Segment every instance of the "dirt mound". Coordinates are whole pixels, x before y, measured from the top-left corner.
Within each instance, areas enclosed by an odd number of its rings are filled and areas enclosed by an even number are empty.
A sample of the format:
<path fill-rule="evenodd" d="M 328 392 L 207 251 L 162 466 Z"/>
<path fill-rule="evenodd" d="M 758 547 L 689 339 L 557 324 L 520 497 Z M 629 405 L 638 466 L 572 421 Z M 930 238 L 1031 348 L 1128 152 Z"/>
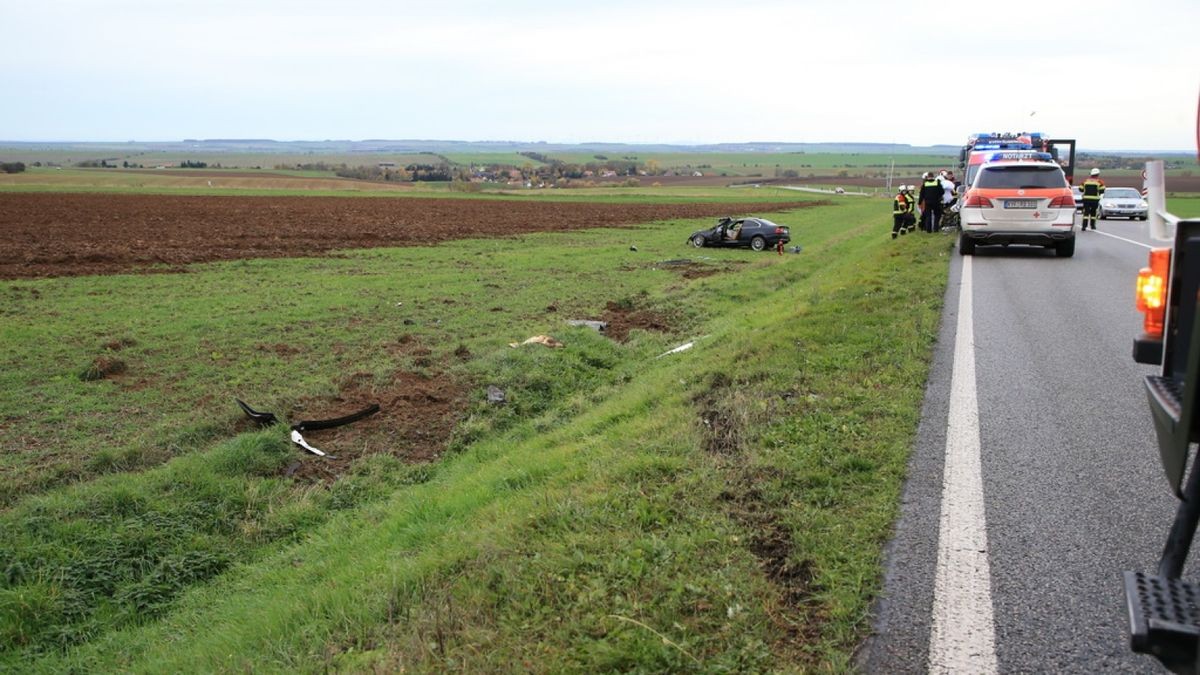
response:
<path fill-rule="evenodd" d="M 386 452 L 408 462 L 430 462 L 440 457 L 467 405 L 467 387 L 444 376 L 429 376 L 403 371 L 393 374 L 389 381 L 379 384 L 369 374 L 359 373 L 349 377 L 339 393 L 333 398 L 303 400 L 296 405 L 288 417 L 293 423 L 303 419 L 330 419 L 349 415 L 377 403 L 380 412 L 342 427 L 305 432 L 304 437 L 309 444 L 331 454 L 332 458 L 305 454 L 287 467 L 286 474 L 302 480 L 319 481 L 336 479 L 359 457 Z"/>
<path fill-rule="evenodd" d="M 663 220 L 801 208 L 815 203 L 607 204 L 468 199 L 296 197 L 250 197 L 87 194 L 0 193 L 0 279 L 119 273 L 155 267 L 159 271 L 176 271 L 186 264 L 232 259 L 316 256 L 340 249 L 427 245 L 457 239 L 602 227 L 618 227 Z"/>
<path fill-rule="evenodd" d="M 660 332 L 671 332 L 672 328 L 668 317 L 656 311 L 645 309 L 637 309 L 618 303 L 609 301 L 600 320 L 607 322 L 606 336 L 619 342 L 623 342 L 628 339 L 630 331 L 635 328 Z"/>

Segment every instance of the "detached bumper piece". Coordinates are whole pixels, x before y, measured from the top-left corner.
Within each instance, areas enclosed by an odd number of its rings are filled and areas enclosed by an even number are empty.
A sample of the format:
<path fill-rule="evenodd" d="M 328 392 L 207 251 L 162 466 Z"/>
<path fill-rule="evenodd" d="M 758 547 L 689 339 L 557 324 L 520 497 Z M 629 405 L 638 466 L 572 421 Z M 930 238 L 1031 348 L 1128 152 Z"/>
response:
<path fill-rule="evenodd" d="M 302 432 L 307 431 L 328 429 L 346 425 L 365 418 L 379 412 L 380 408 L 378 404 L 372 404 L 361 410 L 346 416 L 327 420 L 313 420 L 301 421 L 291 426 L 293 430 Z"/>
<path fill-rule="evenodd" d="M 257 411 L 241 400 L 236 398 L 235 401 L 250 419 L 260 426 L 269 426 L 279 421 L 273 413 L 269 412 L 263 412 Z"/>
<path fill-rule="evenodd" d="M 1133 651 L 1153 656 L 1172 672 L 1191 675 L 1197 675 L 1198 647 L 1200 643 L 1200 585 L 1143 573 L 1126 571 L 1123 576 L 1130 621 L 1131 646 Z"/>
<path fill-rule="evenodd" d="M 298 422 L 290 426 L 290 437 L 293 443 L 316 455 L 333 459 L 334 457 L 307 443 L 303 437 L 302 432 L 334 428 L 346 425 L 368 417 L 378 412 L 381 407 L 377 404 L 371 404 L 365 408 L 346 416 L 325 420 L 306 420 Z M 241 400 L 234 399 L 248 417 L 260 426 L 267 426 L 280 422 L 273 413 L 257 411 Z"/>

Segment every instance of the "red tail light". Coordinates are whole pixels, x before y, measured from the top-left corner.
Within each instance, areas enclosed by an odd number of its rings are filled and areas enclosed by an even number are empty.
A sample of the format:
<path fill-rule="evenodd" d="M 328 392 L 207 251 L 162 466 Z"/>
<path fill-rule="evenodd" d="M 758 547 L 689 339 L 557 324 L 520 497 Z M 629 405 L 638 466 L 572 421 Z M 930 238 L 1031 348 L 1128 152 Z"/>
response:
<path fill-rule="evenodd" d="M 985 197 L 977 195 L 970 195 L 963 204 L 964 207 L 985 208 L 994 208 L 993 202 L 989 199 Z"/>
<path fill-rule="evenodd" d="M 782 227 L 777 227 L 775 230 L 775 234 L 783 234 L 787 232 L 786 228 Z"/>
<path fill-rule="evenodd" d="M 1075 204 L 1073 195 L 1064 195 L 1053 198 L 1047 208 L 1069 208 L 1074 209 Z"/>
<path fill-rule="evenodd" d="M 1167 248 L 1151 249 L 1149 256 L 1149 267 L 1142 268 L 1138 275 L 1136 289 L 1136 309 L 1144 314 L 1144 331 L 1153 338 L 1162 338 L 1164 328 L 1171 250 Z"/>

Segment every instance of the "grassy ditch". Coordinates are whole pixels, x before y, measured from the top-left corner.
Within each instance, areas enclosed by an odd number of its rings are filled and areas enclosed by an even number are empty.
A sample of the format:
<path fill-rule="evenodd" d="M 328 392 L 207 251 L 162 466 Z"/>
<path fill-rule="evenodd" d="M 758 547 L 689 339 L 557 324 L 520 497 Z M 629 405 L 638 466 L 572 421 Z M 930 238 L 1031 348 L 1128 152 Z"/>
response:
<path fill-rule="evenodd" d="M 800 255 L 684 249 L 693 222 L 470 242 L 420 249 L 369 250 L 321 260 L 239 262 L 197 267 L 187 274 L 12 282 L 3 338 L 20 348 L 5 366 L 4 410 L 40 410 L 31 420 L 4 417 L 5 475 L 22 484 L 0 516 L 0 670 L 315 670 L 746 671 L 846 668 L 862 636 L 917 417 L 952 241 L 937 234 L 889 240 L 886 206 L 865 199 L 771 216 L 791 227 Z M 388 403 L 376 422 L 318 441 L 340 456 L 334 464 L 296 453 L 281 427 L 245 432 L 229 399 L 235 393 L 294 419 L 374 398 Z M 121 372 L 91 380 L 80 376 L 101 350 L 126 363 Z M 623 341 L 563 324 L 567 318 L 608 318 Z M 566 347 L 507 346 L 541 332 L 556 336 Z M 504 406 L 486 403 L 488 385 L 505 390 Z M 657 358 L 685 340 L 692 349 Z"/>

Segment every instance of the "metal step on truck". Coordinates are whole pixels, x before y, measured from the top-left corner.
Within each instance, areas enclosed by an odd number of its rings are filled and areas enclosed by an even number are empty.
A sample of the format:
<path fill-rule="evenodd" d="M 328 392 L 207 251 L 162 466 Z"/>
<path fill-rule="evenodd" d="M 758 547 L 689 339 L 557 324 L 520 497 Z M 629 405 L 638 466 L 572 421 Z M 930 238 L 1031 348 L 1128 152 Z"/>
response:
<path fill-rule="evenodd" d="M 1166 211 L 1163 162 L 1147 162 L 1146 176 L 1151 234 L 1156 239 L 1173 242 L 1171 247 L 1152 249 L 1148 266 L 1139 271 L 1136 287 L 1136 304 L 1144 316 L 1143 333 L 1134 340 L 1133 356 L 1136 362 L 1162 366 L 1159 374 L 1147 376 L 1144 383 L 1155 428 L 1160 459 L 1170 488 L 1180 501 L 1155 572 L 1125 571 L 1124 582 L 1130 629 L 1130 645 L 1134 652 L 1152 655 L 1174 673 L 1200 674 L 1200 582 L 1180 578 L 1200 519 L 1200 472 L 1197 468 L 1195 443 L 1200 440 L 1200 312 L 1196 311 L 1200 292 L 1200 219 L 1178 219 Z"/>

